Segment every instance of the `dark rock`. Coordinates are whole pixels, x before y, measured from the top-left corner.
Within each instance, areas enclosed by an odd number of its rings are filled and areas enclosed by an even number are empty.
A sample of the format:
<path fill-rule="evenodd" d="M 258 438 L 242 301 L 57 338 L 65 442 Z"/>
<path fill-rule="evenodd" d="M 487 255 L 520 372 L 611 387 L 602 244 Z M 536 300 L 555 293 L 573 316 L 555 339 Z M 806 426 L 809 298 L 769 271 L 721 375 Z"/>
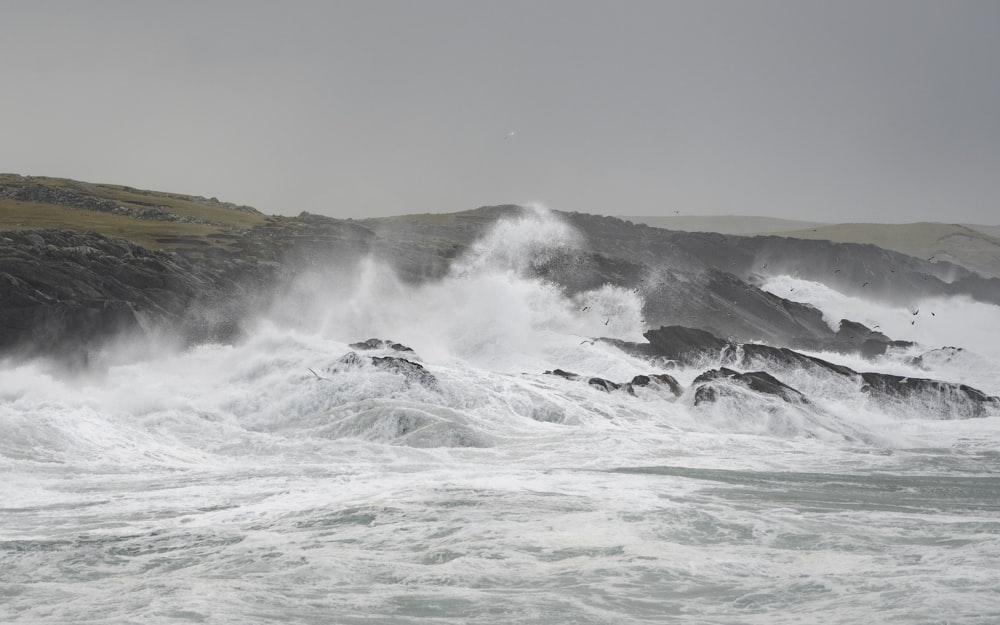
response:
<path fill-rule="evenodd" d="M 607 392 L 618 390 L 622 387 L 622 385 L 599 377 L 593 377 L 588 379 L 588 384 L 600 390 Z"/>
<path fill-rule="evenodd" d="M 353 343 L 348 346 L 354 349 L 366 351 L 384 349 L 390 349 L 399 352 L 413 352 L 415 351 L 411 348 L 394 341 L 372 338 L 362 342 Z"/>
<path fill-rule="evenodd" d="M 696 377 L 692 384 L 695 388 L 695 405 L 717 401 L 720 396 L 731 394 L 725 385 L 734 383 L 757 393 L 776 397 L 787 403 L 796 404 L 809 404 L 808 399 L 799 391 L 785 384 L 770 374 L 760 371 L 741 373 L 724 367 L 707 371 Z"/>
<path fill-rule="evenodd" d="M 570 380 L 577 380 L 580 376 L 574 373 L 569 372 L 561 369 L 556 369 L 544 372 L 545 375 L 553 375 L 564 378 Z"/>
<path fill-rule="evenodd" d="M 403 358 L 390 356 L 382 357 L 371 357 L 371 362 L 375 367 L 395 373 L 400 374 L 405 377 L 407 381 L 414 382 L 423 386 L 434 390 L 438 389 L 438 382 L 435 376 L 429 372 L 420 364 Z"/>
<path fill-rule="evenodd" d="M 861 391 L 866 394 L 873 403 L 884 409 L 892 409 L 907 416 L 924 417 L 931 416 L 942 419 L 955 419 L 976 418 L 990 416 L 1000 410 L 1000 398 L 987 395 L 981 391 L 970 386 L 927 379 L 868 372 L 861 374 L 863 381 Z"/>
<path fill-rule="evenodd" d="M 656 330 L 647 331 L 644 335 L 648 342 L 647 354 L 689 365 L 697 364 L 708 358 L 715 357 L 721 354 L 722 350 L 729 346 L 729 342 L 718 338 L 707 331 L 679 326 L 663 326 Z"/>
<path fill-rule="evenodd" d="M 630 387 L 647 387 L 666 386 L 675 397 L 679 397 L 683 393 L 683 389 L 676 379 L 667 374 L 653 374 L 649 375 L 636 375 L 629 384 Z"/>
<path fill-rule="evenodd" d="M 736 364 L 745 369 L 758 368 L 798 369 L 815 372 L 820 371 L 846 377 L 856 377 L 858 373 L 847 367 L 835 364 L 819 358 L 800 353 L 788 348 L 780 348 L 759 344 L 748 343 L 737 346 L 732 346 L 725 351 L 723 361 Z"/>
<path fill-rule="evenodd" d="M 124 335 L 143 336 L 159 332 L 178 335 L 186 342 L 230 340 L 239 335 L 246 308 L 258 297 L 261 279 L 236 279 L 229 266 L 210 266 L 193 263 L 178 255 L 151 251 L 126 241 L 93 233 L 84 234 L 58 230 L 8 231 L 4 237 L 12 241 L 0 249 L 0 352 L 29 356 L 48 355 L 79 359 L 76 355 L 98 349 L 108 340 Z"/>

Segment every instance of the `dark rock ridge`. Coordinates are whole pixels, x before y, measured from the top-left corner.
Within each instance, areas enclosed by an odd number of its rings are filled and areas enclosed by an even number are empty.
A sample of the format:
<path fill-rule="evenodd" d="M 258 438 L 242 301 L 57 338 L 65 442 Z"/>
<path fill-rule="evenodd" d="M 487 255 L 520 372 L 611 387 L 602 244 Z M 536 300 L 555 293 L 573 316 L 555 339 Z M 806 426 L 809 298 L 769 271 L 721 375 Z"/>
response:
<path fill-rule="evenodd" d="M 988 416 L 1000 410 L 1000 399 L 963 384 L 921 378 L 903 377 L 877 372 L 862 372 L 787 348 L 748 343 L 742 344 L 727 342 L 720 348 L 720 339 L 704 332 L 678 327 L 670 327 L 648 332 L 646 344 L 619 343 L 624 349 L 658 363 L 665 359 L 679 362 L 686 366 L 702 366 L 712 361 L 724 366 L 704 373 L 694 380 L 695 404 L 716 401 L 722 393 L 717 381 L 722 380 L 728 384 L 735 382 L 758 394 L 776 396 L 789 403 L 804 403 L 808 400 L 805 394 L 779 380 L 775 375 L 786 375 L 793 372 L 806 375 L 816 384 L 838 385 L 847 392 L 864 394 L 872 406 L 904 416 L 930 416 L 941 419 L 971 418 Z M 735 366 L 748 371 L 741 373 L 727 367 Z"/>
<path fill-rule="evenodd" d="M 265 279 L 252 262 L 236 260 L 224 267 L 207 267 L 171 253 L 152 251 L 126 241 L 94 233 L 82 234 L 59 230 L 7 231 L 0 238 L 0 353 L 44 354 L 80 358 L 109 338 L 122 335 L 147 336 L 151 333 L 176 333 L 189 342 L 233 340 L 239 333 L 239 324 L 258 297 L 253 289 Z"/>
<path fill-rule="evenodd" d="M 361 342 L 352 343 L 348 346 L 353 349 L 365 351 L 378 350 L 386 349 L 399 352 L 413 352 L 413 349 L 394 341 L 372 338 Z"/>
<path fill-rule="evenodd" d="M 905 377 L 880 373 L 867 372 L 860 375 L 864 383 L 860 389 L 881 408 L 902 413 L 906 416 L 920 417 L 920 410 L 932 411 L 942 418 L 956 419 L 986 417 L 1000 408 L 1000 398 L 987 395 L 979 390 L 963 384 L 956 384 L 929 379 Z M 909 414 L 909 410 L 914 410 L 917 414 Z"/>
<path fill-rule="evenodd" d="M 610 392 L 622 390 L 630 395 L 636 395 L 635 388 L 649 388 L 653 390 L 664 391 L 678 398 L 683 392 L 681 385 L 669 374 L 662 373 L 660 374 L 638 375 L 628 382 L 615 382 L 599 377 L 589 377 L 585 380 L 588 385 L 603 392 Z M 574 381 L 584 379 L 580 375 L 560 369 L 544 371 L 544 375 L 551 375 Z"/>
<path fill-rule="evenodd" d="M 695 405 L 716 402 L 721 396 L 732 395 L 732 383 L 746 388 L 758 394 L 772 396 L 791 404 L 809 404 L 808 399 L 799 391 L 787 385 L 768 373 L 760 371 L 742 373 L 723 367 L 704 372 L 695 378 L 692 385 L 695 389 L 694 400 Z M 726 382 L 720 385 L 719 381 Z"/>

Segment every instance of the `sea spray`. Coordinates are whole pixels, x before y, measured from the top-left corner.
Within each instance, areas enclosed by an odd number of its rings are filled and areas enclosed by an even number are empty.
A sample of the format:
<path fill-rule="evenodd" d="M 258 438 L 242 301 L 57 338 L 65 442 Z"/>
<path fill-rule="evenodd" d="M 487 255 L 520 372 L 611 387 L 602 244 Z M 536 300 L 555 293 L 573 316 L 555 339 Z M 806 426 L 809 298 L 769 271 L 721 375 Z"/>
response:
<path fill-rule="evenodd" d="M 499 370 L 515 371 L 544 365 L 543 353 L 547 342 L 567 344 L 601 336 L 640 341 L 643 328 L 641 297 L 635 292 L 610 284 L 568 296 L 561 287 L 538 275 L 537 269 L 558 260 L 572 263 L 575 255 L 582 253 L 582 236 L 552 212 L 537 205 L 517 216 L 500 220 L 456 260 L 443 278 L 414 285 L 401 281 L 388 265 L 370 256 L 349 267 L 330 267 L 324 272 L 314 271 L 296 280 L 285 300 L 277 303 L 271 315 L 279 322 L 346 343 L 370 337 L 404 337 L 420 354 L 437 359 L 454 357 Z"/>

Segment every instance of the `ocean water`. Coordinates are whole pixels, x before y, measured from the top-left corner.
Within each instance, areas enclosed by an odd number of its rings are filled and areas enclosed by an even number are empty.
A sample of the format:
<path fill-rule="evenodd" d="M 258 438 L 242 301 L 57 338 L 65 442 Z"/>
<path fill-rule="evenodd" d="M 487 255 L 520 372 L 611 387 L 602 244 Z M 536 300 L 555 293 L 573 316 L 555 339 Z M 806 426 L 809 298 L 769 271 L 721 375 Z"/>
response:
<path fill-rule="evenodd" d="M 806 411 L 753 401 L 707 409 L 655 389 L 611 393 L 542 372 L 555 367 L 618 381 L 661 370 L 588 337 L 642 338 L 641 299 L 634 293 L 610 286 L 572 298 L 528 275 L 532 264 L 552 251 L 581 244 L 574 232 L 542 211 L 497 227 L 439 282 L 405 286 L 374 259 L 349 272 L 333 267 L 297 281 L 242 343 L 177 350 L 166 345 L 119 345 L 91 372 L 70 374 L 42 361 L 0 367 L 0 623 L 344 623 L 401 623 L 992 624 L 1000 620 L 1000 416 L 965 420 L 931 418 L 919 409 L 883 414 L 860 396 L 792 372 L 775 374 L 806 391 L 815 407 Z M 818 284 L 775 275 L 767 288 L 794 293 L 838 321 L 842 316 L 882 326 L 891 337 L 918 340 L 922 346 L 872 363 L 825 353 L 819 356 L 857 368 L 965 383 L 1000 395 L 999 309 L 960 300 L 922 302 L 918 325 L 910 312 L 846 297 Z M 424 365 L 424 381 L 369 364 L 344 363 L 351 342 L 374 337 L 398 341 L 414 349 L 412 355 L 384 349 L 360 355 L 403 356 Z M 919 369 L 905 358 L 948 344 L 964 350 L 930 353 Z M 686 389 L 701 369 L 671 371 Z"/>

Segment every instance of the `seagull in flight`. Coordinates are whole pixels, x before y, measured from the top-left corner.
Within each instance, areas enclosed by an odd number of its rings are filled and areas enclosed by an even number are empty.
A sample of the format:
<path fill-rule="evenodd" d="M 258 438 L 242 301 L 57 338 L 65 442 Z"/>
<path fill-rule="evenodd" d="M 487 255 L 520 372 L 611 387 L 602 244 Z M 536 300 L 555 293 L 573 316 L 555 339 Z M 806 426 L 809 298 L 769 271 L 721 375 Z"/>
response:
<path fill-rule="evenodd" d="M 509 131 L 504 137 L 505 140 L 509 139 L 515 136 L 516 132 L 517 131 Z"/>

